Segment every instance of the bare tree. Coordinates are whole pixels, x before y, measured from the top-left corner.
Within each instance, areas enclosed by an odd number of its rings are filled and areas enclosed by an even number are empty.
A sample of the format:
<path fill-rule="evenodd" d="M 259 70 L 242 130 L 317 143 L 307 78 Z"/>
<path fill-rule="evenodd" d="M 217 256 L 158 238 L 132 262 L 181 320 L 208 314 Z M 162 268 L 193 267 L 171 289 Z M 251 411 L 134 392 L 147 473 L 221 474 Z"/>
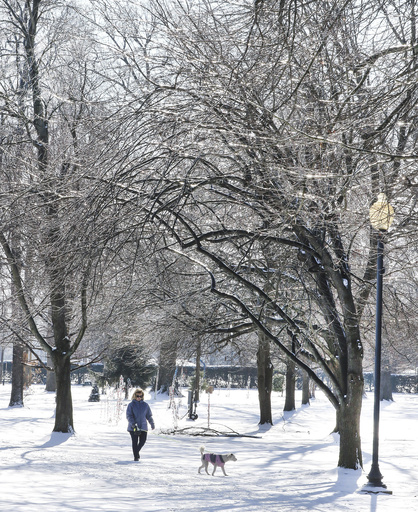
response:
<path fill-rule="evenodd" d="M 397 180 L 414 157 L 414 127 L 403 128 L 405 122 L 411 123 L 415 106 L 415 25 L 393 25 L 385 7 L 377 1 L 367 8 L 351 1 L 300 5 L 290 1 L 234 4 L 212 1 L 193 4 L 154 2 L 153 27 L 160 32 L 148 54 L 148 67 L 141 69 L 141 80 L 145 80 L 154 100 L 147 105 L 155 114 L 149 163 L 153 173 L 124 172 L 121 179 L 133 176 L 138 180 L 125 196 L 130 201 L 148 189 L 148 211 L 156 227 L 172 236 L 166 242 L 177 244 L 183 256 L 207 269 L 213 293 L 241 309 L 242 314 L 323 390 L 337 411 L 337 429 L 341 437 L 339 466 L 355 468 L 362 464 L 359 422 L 363 390 L 363 346 L 361 340 L 361 319 L 374 282 L 376 234 L 368 227 L 368 206 L 379 190 L 408 201 Z M 291 300 L 277 283 L 284 284 L 283 276 L 297 284 L 303 305 Z M 273 316 L 282 322 L 276 330 L 262 319 Z M 366 257 L 361 262 L 350 256 L 360 247 Z M 283 324 L 293 347 L 282 341 Z M 264 255 L 267 249 L 277 257 L 267 263 Z M 404 10 L 398 20 L 409 17 L 410 11 Z M 133 44 L 126 31 L 121 38 Z"/>
<path fill-rule="evenodd" d="M 16 76 L 17 88 L 11 83 L 16 74 L 2 78 L 0 100 L 8 136 L 3 148 L 11 156 L 18 147 L 21 173 L 18 181 L 8 180 L 9 194 L 1 199 L 3 214 L 0 237 L 4 260 L 8 264 L 16 298 L 29 336 L 23 340 L 30 348 L 41 347 L 52 361 L 57 383 L 56 413 L 54 431 L 69 432 L 73 431 L 73 419 L 71 393 L 71 358 L 80 345 L 87 327 L 88 290 L 91 283 L 92 265 L 99 253 L 93 220 L 87 202 L 89 188 L 86 170 L 90 166 L 92 153 L 87 150 L 94 134 L 89 130 L 95 123 L 91 100 L 97 84 L 90 80 L 85 63 L 88 50 L 88 42 L 77 44 L 78 39 L 67 37 L 70 29 L 74 35 L 80 26 L 70 24 L 71 16 L 68 6 L 41 0 L 10 2 L 5 0 L 0 3 L 1 20 L 5 49 L 3 65 L 10 73 L 17 69 L 20 74 Z M 3 160 L 1 169 L 3 176 L 9 177 L 6 166 L 7 162 Z M 68 57 L 73 51 L 84 57 L 84 61 Z M 9 322 L 12 329 L 17 318 L 11 316 Z M 7 66 L 18 59 L 20 66 Z M 24 129 L 15 131 L 16 124 Z"/>

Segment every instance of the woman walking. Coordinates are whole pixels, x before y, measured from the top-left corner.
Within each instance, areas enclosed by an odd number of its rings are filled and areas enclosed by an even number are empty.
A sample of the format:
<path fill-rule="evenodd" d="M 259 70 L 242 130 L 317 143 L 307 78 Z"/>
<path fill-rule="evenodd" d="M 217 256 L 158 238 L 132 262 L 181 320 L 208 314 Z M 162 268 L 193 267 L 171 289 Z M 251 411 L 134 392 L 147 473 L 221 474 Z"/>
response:
<path fill-rule="evenodd" d="M 142 389 L 136 389 L 132 396 L 132 400 L 127 407 L 126 416 L 128 420 L 128 430 L 131 436 L 132 442 L 132 448 L 135 461 L 138 461 L 140 457 L 139 453 L 147 439 L 148 423 L 150 424 L 152 429 L 154 430 L 155 426 L 150 407 L 144 400 L 144 393 Z"/>

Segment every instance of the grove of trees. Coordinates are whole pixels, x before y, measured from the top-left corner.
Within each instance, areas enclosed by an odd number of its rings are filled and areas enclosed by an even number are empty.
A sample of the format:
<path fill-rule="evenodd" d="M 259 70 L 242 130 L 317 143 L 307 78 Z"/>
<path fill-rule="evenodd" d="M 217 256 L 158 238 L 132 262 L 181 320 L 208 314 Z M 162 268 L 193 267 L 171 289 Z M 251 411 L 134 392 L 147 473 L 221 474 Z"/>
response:
<path fill-rule="evenodd" d="M 148 352 L 169 373 L 180 353 L 194 358 L 223 346 L 257 360 L 261 423 L 271 423 L 272 348 L 287 362 L 289 370 L 297 366 L 324 392 L 336 410 L 336 430 L 340 435 L 339 467 L 356 468 L 362 465 L 360 430 L 365 348 L 372 344 L 377 233 L 370 225 L 367 211 L 379 193 L 384 193 L 397 212 L 393 228 L 384 235 L 386 251 L 384 333 L 391 346 L 385 356 L 417 366 L 414 318 L 416 314 L 417 138 L 418 37 L 415 0 L 248 1 L 188 0 L 0 0 L 0 165 L 2 336 L 13 340 L 17 354 L 40 347 L 49 354 L 57 380 L 57 412 L 54 431 L 68 432 L 73 429 L 69 364 L 83 353 L 99 353 L 110 339 L 114 353 Z"/>

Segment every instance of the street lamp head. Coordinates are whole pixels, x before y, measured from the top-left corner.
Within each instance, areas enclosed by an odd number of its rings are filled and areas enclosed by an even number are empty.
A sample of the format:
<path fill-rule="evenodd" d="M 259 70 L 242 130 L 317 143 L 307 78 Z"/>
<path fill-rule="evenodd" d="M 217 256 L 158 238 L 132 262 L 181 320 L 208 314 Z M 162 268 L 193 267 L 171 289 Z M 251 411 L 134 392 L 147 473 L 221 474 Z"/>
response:
<path fill-rule="evenodd" d="M 387 231 L 391 225 L 393 221 L 394 215 L 394 210 L 392 206 L 388 203 L 385 193 L 380 193 L 377 200 L 370 208 L 370 221 L 372 226 L 376 229 L 380 231 Z"/>

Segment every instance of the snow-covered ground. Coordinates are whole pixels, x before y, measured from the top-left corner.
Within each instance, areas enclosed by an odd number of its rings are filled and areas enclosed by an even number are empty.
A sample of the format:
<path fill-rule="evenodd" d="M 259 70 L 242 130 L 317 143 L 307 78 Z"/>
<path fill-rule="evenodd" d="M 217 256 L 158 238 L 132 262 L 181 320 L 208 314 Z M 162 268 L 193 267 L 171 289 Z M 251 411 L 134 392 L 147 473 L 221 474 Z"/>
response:
<path fill-rule="evenodd" d="M 224 511 L 239 512 L 300 512 L 304 511 L 333 512 L 418 512 L 418 395 L 395 395 L 395 402 L 382 404 L 380 434 L 380 468 L 386 484 L 393 495 L 361 493 L 371 462 L 373 396 L 368 395 L 363 404 L 362 435 L 365 471 L 337 470 L 338 450 L 338 437 L 329 434 L 334 427 L 335 415 L 329 403 L 320 392 L 310 406 L 299 407 L 294 413 L 283 413 L 284 398 L 275 392 L 273 398 L 274 426 L 270 428 L 258 426 L 257 390 L 216 389 L 210 397 L 210 428 L 219 431 L 236 431 L 249 437 L 201 437 L 167 434 L 174 425 L 173 411 L 166 396 L 155 398 L 148 392 L 145 397 L 152 409 L 157 428 L 150 432 L 139 463 L 133 461 L 125 417 L 126 401 L 109 392 L 99 403 L 88 402 L 91 387 L 73 386 L 75 435 L 53 433 L 54 394 L 45 392 L 43 386 L 32 386 L 26 395 L 24 408 L 9 408 L 10 386 L 0 386 L 0 511 L 15 512 L 34 510 L 45 512 L 142 512 L 165 511 L 212 512 Z M 227 478 L 219 468 L 214 477 L 197 473 L 200 462 L 199 448 L 203 445 L 211 452 L 234 453 L 239 461 L 226 463 Z M 178 427 L 208 427 L 208 395 L 203 393 L 197 411 L 199 417 L 194 423 L 186 417 L 178 420 Z M 186 415 L 187 396 L 179 403 L 179 417 Z"/>

